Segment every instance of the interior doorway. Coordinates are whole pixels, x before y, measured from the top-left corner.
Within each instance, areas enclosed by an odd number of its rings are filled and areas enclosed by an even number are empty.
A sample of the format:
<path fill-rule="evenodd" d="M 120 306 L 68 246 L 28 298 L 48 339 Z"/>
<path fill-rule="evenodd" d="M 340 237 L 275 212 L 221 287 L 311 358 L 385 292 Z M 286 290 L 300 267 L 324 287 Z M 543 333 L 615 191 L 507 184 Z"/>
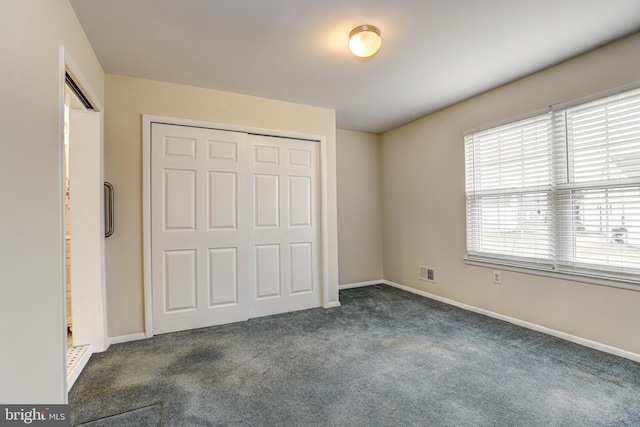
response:
<path fill-rule="evenodd" d="M 65 268 L 64 293 L 66 297 L 65 324 L 67 330 L 66 357 L 68 391 L 93 352 L 104 351 L 107 347 L 104 283 L 104 207 L 102 121 L 102 113 L 98 112 L 71 74 L 65 70 L 63 109 L 64 121 L 64 141 L 62 145 L 62 187 L 64 202 L 63 245 L 65 252 Z"/>
<path fill-rule="evenodd" d="M 70 86 L 70 81 L 66 81 L 64 91 L 64 178 L 65 206 L 64 210 L 65 222 L 65 242 L 66 278 L 65 289 L 66 309 L 67 349 L 71 349 L 74 347 L 73 338 L 73 314 L 72 303 L 73 293 L 72 280 L 71 235 L 71 194 L 70 159 L 70 116 L 71 110 L 80 111 L 86 111 L 89 107 L 82 101 L 74 88 Z M 76 358 L 79 351 L 78 350 L 68 353 L 68 362 Z M 83 349 L 87 346 L 78 345 L 78 349 Z"/>

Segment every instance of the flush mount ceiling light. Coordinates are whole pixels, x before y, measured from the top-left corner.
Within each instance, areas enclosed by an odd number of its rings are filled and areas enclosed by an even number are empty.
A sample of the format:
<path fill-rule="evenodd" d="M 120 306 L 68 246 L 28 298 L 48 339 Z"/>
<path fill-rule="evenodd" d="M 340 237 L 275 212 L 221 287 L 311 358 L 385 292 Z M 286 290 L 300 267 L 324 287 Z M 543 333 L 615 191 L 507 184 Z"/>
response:
<path fill-rule="evenodd" d="M 349 48 L 353 54 L 359 57 L 366 58 L 371 56 L 378 52 L 381 46 L 382 42 L 380 35 L 380 31 L 377 27 L 370 25 L 362 25 L 355 28 L 350 32 L 349 39 Z"/>

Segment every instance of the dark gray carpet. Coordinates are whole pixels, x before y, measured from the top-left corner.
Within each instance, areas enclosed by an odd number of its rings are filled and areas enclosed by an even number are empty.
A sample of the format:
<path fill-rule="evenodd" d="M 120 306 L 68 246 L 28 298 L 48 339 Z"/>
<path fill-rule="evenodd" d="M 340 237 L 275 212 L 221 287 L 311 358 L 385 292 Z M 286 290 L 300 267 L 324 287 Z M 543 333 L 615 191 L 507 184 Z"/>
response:
<path fill-rule="evenodd" d="M 151 339 L 111 346 L 107 352 L 93 355 L 69 395 L 72 424 L 101 421 L 94 425 L 241 426 L 640 426 L 640 364 L 401 291 L 383 285 L 340 291 L 341 308 L 316 309 L 257 319 L 235 324 L 157 336 Z"/>

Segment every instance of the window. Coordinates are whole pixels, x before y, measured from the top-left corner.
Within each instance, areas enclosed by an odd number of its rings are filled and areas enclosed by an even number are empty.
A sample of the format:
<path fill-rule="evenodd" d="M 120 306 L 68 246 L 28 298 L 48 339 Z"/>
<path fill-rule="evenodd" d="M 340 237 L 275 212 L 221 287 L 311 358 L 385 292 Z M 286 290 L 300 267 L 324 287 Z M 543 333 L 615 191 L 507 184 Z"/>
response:
<path fill-rule="evenodd" d="M 632 274 L 640 274 L 640 89 L 567 107 L 556 107 L 527 119 L 465 135 L 467 215 L 467 250 L 469 259 L 576 274 L 628 280 Z"/>

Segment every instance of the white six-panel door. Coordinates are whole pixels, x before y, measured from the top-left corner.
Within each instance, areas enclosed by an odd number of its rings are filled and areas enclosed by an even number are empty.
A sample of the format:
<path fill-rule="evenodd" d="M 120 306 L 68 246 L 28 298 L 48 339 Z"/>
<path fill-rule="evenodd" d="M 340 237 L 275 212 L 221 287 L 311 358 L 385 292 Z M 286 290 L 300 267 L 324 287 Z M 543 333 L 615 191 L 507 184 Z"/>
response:
<path fill-rule="evenodd" d="M 318 231 L 318 143 L 290 139 L 248 135 L 244 133 L 154 123 L 152 127 L 151 150 L 151 241 L 153 321 L 155 334 L 239 321 L 254 317 L 320 306 Z"/>
<path fill-rule="evenodd" d="M 318 144 L 313 142 L 273 137 L 249 135 L 250 160 L 253 199 L 251 204 L 252 229 L 249 234 L 252 260 L 251 317 L 266 315 L 320 306 L 318 231 L 319 212 L 318 179 Z"/>

